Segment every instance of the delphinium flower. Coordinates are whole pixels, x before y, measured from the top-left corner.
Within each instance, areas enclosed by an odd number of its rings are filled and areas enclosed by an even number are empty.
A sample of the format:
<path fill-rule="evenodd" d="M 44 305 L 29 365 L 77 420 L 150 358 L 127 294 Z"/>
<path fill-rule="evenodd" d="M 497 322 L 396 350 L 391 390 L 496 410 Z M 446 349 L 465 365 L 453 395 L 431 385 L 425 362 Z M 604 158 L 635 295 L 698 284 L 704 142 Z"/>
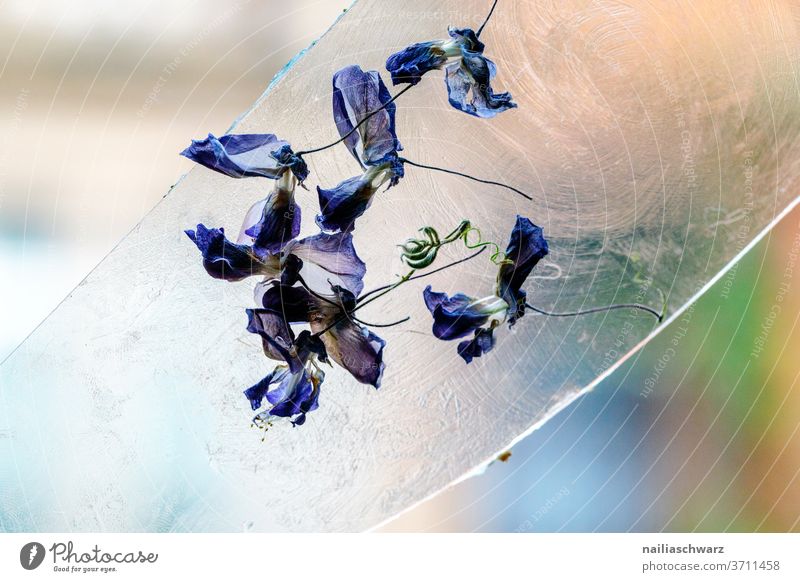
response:
<path fill-rule="evenodd" d="M 271 407 L 258 413 L 253 420 L 254 424 L 266 430 L 271 426 L 275 417 L 289 417 L 293 426 L 304 424 L 307 414 L 318 407 L 320 388 L 325 376 L 319 364 L 334 361 L 345 369 L 359 382 L 379 388 L 385 366 L 383 359 L 385 341 L 368 329 L 352 314 L 357 308 L 356 293 L 344 287 L 331 284 L 329 293 L 321 294 L 309 289 L 301 277 L 302 285 L 289 285 L 274 280 L 262 295 L 260 308 L 247 310 L 249 331 L 261 335 L 264 354 L 269 358 L 283 362 L 256 384 L 244 391 L 254 411 L 260 410 L 265 398 Z M 303 330 L 296 338 L 292 328 L 293 324 L 309 324 L 310 330 Z"/>
<path fill-rule="evenodd" d="M 308 177 L 308 169 L 302 158 L 294 153 L 289 143 L 278 138 L 273 134 L 227 134 L 217 139 L 212 133 L 207 138 L 200 140 L 193 140 L 190 146 L 183 151 L 182 155 L 204 166 L 233 178 L 260 177 L 276 179 L 282 176 L 286 170 L 290 170 L 301 183 Z"/>
<path fill-rule="evenodd" d="M 500 265 L 494 294 L 481 298 L 474 298 L 459 292 L 452 296 L 432 291 L 431 286 L 427 286 L 423 292 L 425 303 L 433 318 L 433 334 L 441 340 L 456 340 L 472 334 L 473 338 L 458 343 L 457 353 L 468 363 L 492 349 L 495 343 L 493 332 L 497 326 L 506 321 L 512 326 L 524 314 L 525 294 L 521 287 L 537 263 L 548 254 L 549 250 L 541 227 L 535 225 L 528 219 L 518 215 L 505 256 Z"/>
<path fill-rule="evenodd" d="M 180 154 L 208 168 L 234 178 L 244 178 L 261 177 L 275 180 L 275 187 L 266 198 L 254 204 L 248 212 L 238 242 L 244 242 L 249 238 L 255 241 L 254 248 L 261 253 L 277 253 L 288 242 L 299 234 L 301 223 L 301 211 L 295 200 L 296 183 L 302 183 L 308 176 L 308 169 L 303 159 L 294 152 L 288 142 L 278 139 L 274 134 L 230 134 L 217 138 L 211 134 L 205 139 L 195 141 Z"/>
<path fill-rule="evenodd" d="M 565 313 L 554 313 L 540 309 L 528 303 L 526 293 L 522 288 L 534 268 L 549 252 L 549 246 L 543 234 L 543 229 L 524 217 L 517 215 L 503 259 L 499 261 L 499 269 L 493 294 L 478 299 L 461 293 L 449 296 L 445 293 L 435 292 L 428 285 L 423 292 L 424 301 L 433 318 L 432 330 L 435 337 L 444 340 L 454 340 L 473 336 L 457 344 L 457 353 L 468 363 L 493 349 L 495 345 L 494 330 L 505 321 L 511 327 L 524 316 L 526 308 L 547 316 L 574 316 L 616 309 L 637 309 L 645 311 L 661 320 L 663 316 L 649 307 L 637 304 L 618 304 Z"/>
<path fill-rule="evenodd" d="M 448 28 L 449 39 L 416 43 L 390 56 L 386 62 L 386 68 L 390 73 L 394 85 L 403 84 L 415 85 L 420 82 L 423 75 L 430 71 L 444 68 L 449 101 L 452 106 L 464 112 L 478 117 L 489 118 L 516 106 L 509 92 L 494 93 L 490 83 L 497 73 L 496 65 L 483 54 L 485 45 L 478 39 L 496 5 L 496 1 L 482 26 L 476 32 L 469 28 Z"/>
<path fill-rule="evenodd" d="M 317 218 L 318 226 L 327 231 L 348 231 L 354 228 L 355 220 L 365 212 L 379 188 L 386 184 L 388 188 L 397 184 L 404 171 L 397 153 L 402 147 L 396 135 L 395 124 L 395 105 L 378 72 L 374 71 L 363 72 L 360 67 L 353 65 L 337 71 L 333 77 L 333 110 L 336 127 L 346 146 L 363 170 L 363 174 L 345 180 L 331 189 L 318 188 L 320 212 Z"/>
<path fill-rule="evenodd" d="M 261 336 L 265 355 L 271 359 L 285 362 L 275 367 L 269 374 L 244 392 L 254 411 L 261 409 L 264 398 L 272 407 L 261 412 L 254 417 L 253 422 L 265 428 L 271 425 L 273 417 L 284 417 L 289 418 L 293 426 L 302 425 L 306 419 L 306 414 L 318 408 L 320 389 L 325 376 L 318 363 L 328 363 L 325 347 L 319 338 L 305 330 L 296 338 L 290 327 L 286 325 L 282 317 L 269 313 L 264 310 L 246 310 L 249 318 L 247 330 Z"/>

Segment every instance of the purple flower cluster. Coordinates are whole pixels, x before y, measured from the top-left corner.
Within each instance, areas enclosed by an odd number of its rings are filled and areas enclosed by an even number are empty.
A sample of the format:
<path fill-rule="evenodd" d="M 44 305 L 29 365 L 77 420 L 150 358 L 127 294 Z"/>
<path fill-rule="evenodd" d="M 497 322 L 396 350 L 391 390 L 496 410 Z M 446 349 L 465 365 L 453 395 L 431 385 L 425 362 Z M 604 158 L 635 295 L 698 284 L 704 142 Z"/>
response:
<path fill-rule="evenodd" d="M 308 413 L 316 409 L 325 375 L 321 365 L 335 362 L 361 383 L 379 388 L 385 367 L 383 356 L 386 343 L 354 314 L 362 306 L 414 277 L 363 294 L 366 267 L 354 248 L 352 234 L 356 221 L 366 212 L 379 188 L 396 186 L 404 175 L 404 164 L 395 124 L 396 104 L 378 72 L 351 65 L 333 74 L 332 101 L 334 122 L 341 139 L 320 149 L 295 152 L 289 143 L 271 134 L 232 134 L 195 141 L 181 154 L 208 168 L 233 178 L 265 177 L 275 182 L 269 194 L 250 208 L 235 241 L 229 239 L 223 229 L 199 225 L 185 232 L 201 252 L 204 268 L 212 277 L 233 282 L 256 276 L 256 308 L 247 309 L 247 331 L 260 336 L 265 357 L 278 362 L 273 370 L 244 393 L 256 414 L 255 423 L 269 425 L 275 417 L 286 417 L 295 425 L 304 424 Z M 500 265 L 494 294 L 478 299 L 459 293 L 451 297 L 427 287 L 422 296 L 433 317 L 433 335 L 442 340 L 464 339 L 456 350 L 467 363 L 491 350 L 495 343 L 494 330 L 503 321 L 513 325 L 525 312 L 524 282 L 538 261 L 549 252 L 541 228 L 519 215 Z M 449 40 L 415 44 L 389 57 L 387 67 L 395 84 L 417 85 L 426 72 L 444 67 L 450 103 L 457 109 L 479 117 L 490 117 L 515 106 L 508 93 L 495 94 L 489 83 L 496 73 L 495 64 L 483 56 L 484 46 L 472 29 L 449 29 Z M 310 175 L 303 156 L 319 151 L 342 142 L 358 163 L 362 172 L 329 189 L 317 187 L 319 210 L 315 221 L 321 232 L 299 240 L 302 215 L 295 191 Z M 441 245 L 457 239 L 456 235 L 443 242 L 431 234 L 431 263 Z"/>

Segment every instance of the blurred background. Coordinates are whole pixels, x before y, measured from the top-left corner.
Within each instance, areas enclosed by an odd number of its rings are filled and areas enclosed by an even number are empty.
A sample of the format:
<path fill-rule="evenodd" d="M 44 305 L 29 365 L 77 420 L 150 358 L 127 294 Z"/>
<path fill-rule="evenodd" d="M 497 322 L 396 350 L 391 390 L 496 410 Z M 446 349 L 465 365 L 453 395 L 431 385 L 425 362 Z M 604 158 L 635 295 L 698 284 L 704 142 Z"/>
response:
<path fill-rule="evenodd" d="M 273 0 L 230 2 L 161 0 L 129 3 L 88 0 L 76 2 L 6 0 L 0 10 L 0 361 L 9 353 L 164 194 L 192 164 L 176 154 L 193 138 L 222 133 L 263 93 L 272 77 L 295 55 L 320 35 L 350 3 L 338 0 L 281 2 Z M 480 476 L 465 481 L 417 507 L 381 529 L 391 531 L 800 531 L 800 394 L 797 390 L 800 300 L 795 290 L 800 280 L 800 211 L 788 216 L 753 252 L 656 340 L 590 394 L 574 403 Z"/>

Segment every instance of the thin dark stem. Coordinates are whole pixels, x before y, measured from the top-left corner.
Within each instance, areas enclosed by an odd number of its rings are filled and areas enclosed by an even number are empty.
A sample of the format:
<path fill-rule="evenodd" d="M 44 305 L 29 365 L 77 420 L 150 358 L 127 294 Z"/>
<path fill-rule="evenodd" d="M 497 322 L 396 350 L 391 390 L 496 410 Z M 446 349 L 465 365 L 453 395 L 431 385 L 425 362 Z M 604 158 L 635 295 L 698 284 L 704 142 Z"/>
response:
<path fill-rule="evenodd" d="M 528 200 L 534 200 L 531 196 L 509 185 L 495 181 L 478 178 L 464 173 L 435 166 L 432 166 L 414 162 L 402 157 L 401 156 L 400 161 L 409 165 L 422 168 L 446 173 L 462 177 L 481 183 L 499 186 L 510 190 L 520 195 Z"/>
<path fill-rule="evenodd" d="M 438 268 L 421 274 L 412 276 L 407 279 L 408 281 L 423 278 L 459 264 L 468 261 L 484 252 L 487 247 L 483 246 L 480 250 L 464 258 L 460 259 Z"/>
<path fill-rule="evenodd" d="M 636 309 L 644 311 L 652 315 L 657 318 L 660 323 L 663 319 L 663 315 L 651 307 L 635 303 L 625 304 L 617 304 L 572 312 L 549 312 L 526 303 L 526 307 L 536 312 L 547 316 L 558 317 L 566 317 L 577 316 L 594 313 L 619 309 Z"/>
<path fill-rule="evenodd" d="M 498 0 L 494 0 L 494 1 L 490 10 L 483 23 L 479 28 L 476 33 L 476 36 L 479 37 L 482 31 L 486 25 L 489 21 L 492 15 L 497 4 Z"/>
<path fill-rule="evenodd" d="M 487 247 L 483 247 L 475 253 L 464 258 L 460 259 L 428 272 L 417 275 L 409 276 L 397 282 L 385 285 L 372 290 L 360 297 L 358 308 L 362 307 L 373 300 L 363 301 L 368 297 L 375 294 L 397 286 L 405 282 L 425 277 L 436 273 L 470 260 L 484 252 Z"/>
<path fill-rule="evenodd" d="M 316 153 L 330 148 L 342 142 L 355 132 L 374 115 L 383 110 L 391 103 L 392 103 L 404 93 L 413 87 L 413 85 L 409 85 L 400 91 L 380 107 L 371 112 L 367 115 L 346 134 L 339 139 L 327 145 L 312 149 L 297 152 L 296 155 L 299 156 Z"/>
<path fill-rule="evenodd" d="M 311 289 L 300 275 L 298 273 L 297 278 L 298 282 L 305 288 L 305 290 L 313 296 L 319 299 L 337 307 L 340 307 L 340 303 L 331 300 L 322 295 L 317 293 Z"/>
<path fill-rule="evenodd" d="M 346 319 L 354 320 L 368 326 L 381 327 L 388 327 L 402 323 L 410 318 L 407 317 L 403 320 L 391 324 L 381 325 L 375 325 L 364 322 L 351 316 L 355 312 L 373 301 L 378 299 L 398 286 L 408 281 L 425 277 L 467 261 L 479 255 L 485 251 L 486 246 L 469 256 L 450 263 L 431 271 L 417 275 L 404 278 L 397 282 L 374 289 L 359 298 L 360 302 L 353 310 L 349 312 L 345 311 L 330 324 L 323 329 L 313 335 L 317 338 Z M 364 299 L 375 294 L 375 296 L 364 301 Z"/>
<path fill-rule="evenodd" d="M 346 319 L 358 322 L 371 327 L 389 327 L 400 324 L 411 319 L 409 317 L 393 323 L 377 325 L 365 322 L 353 317 L 353 313 L 380 298 L 402 284 L 415 279 L 421 279 L 428 276 L 473 259 L 487 249 L 484 246 L 481 250 L 468 256 L 428 272 L 417 275 L 406 277 L 394 283 L 388 284 L 373 290 L 359 297 L 359 304 L 351 311 L 346 311 L 342 305 L 342 314 L 338 317 L 329 325 L 314 334 L 317 338 L 327 331 L 336 326 Z M 372 295 L 376 295 L 370 299 L 363 300 Z"/>
<path fill-rule="evenodd" d="M 410 320 L 410 315 L 400 320 L 390 323 L 384 324 L 380 324 L 370 323 L 354 317 L 353 320 L 369 327 L 382 328 L 386 328 L 398 325 Z"/>
<path fill-rule="evenodd" d="M 313 334 L 315 337 L 319 337 L 323 334 L 347 319 L 351 321 L 358 321 L 353 317 L 351 316 L 353 311 L 348 312 L 345 307 L 340 297 L 339 296 L 340 302 L 338 303 L 325 299 L 329 303 L 337 307 L 341 310 L 341 314 L 331 323 L 322 330 Z M 306 289 L 313 294 L 311 290 L 306 287 Z M 331 284 L 330 279 L 327 283 Z M 297 280 L 300 280 L 299 275 Z"/>
<path fill-rule="evenodd" d="M 334 327 L 349 316 L 344 314 L 335 319 L 333 322 L 320 331 L 313 334 L 313 337 L 320 337 L 320 336 Z"/>

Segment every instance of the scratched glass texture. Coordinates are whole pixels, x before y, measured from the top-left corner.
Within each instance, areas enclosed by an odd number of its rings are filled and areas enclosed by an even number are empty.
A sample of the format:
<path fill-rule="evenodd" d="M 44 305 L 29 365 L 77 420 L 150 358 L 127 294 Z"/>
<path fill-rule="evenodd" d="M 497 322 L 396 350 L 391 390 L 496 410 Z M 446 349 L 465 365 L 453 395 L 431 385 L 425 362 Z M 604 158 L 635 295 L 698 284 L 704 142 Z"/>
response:
<path fill-rule="evenodd" d="M 479 468 L 579 396 L 659 330 L 653 318 L 640 312 L 615 311 L 576 318 L 549 318 L 529 313 L 510 331 L 501 329 L 494 352 L 467 365 L 455 354 L 455 343 L 435 340 L 421 295 L 422 287 L 481 296 L 492 292 L 496 269 L 484 256 L 405 287 L 363 310 L 366 321 L 385 321 L 411 315 L 409 323 L 378 332 L 387 341 L 386 370 L 380 390 L 358 384 L 340 368 L 328 372 L 317 409 L 302 428 L 279 423 L 263 441 L 250 425 L 251 409 L 241 392 L 271 370 L 257 338 L 246 332 L 244 308 L 252 306 L 252 282 L 230 284 L 208 278 L 183 230 L 201 222 L 236 232 L 247 209 L 270 187 L 261 180 L 231 180 L 199 166 L 190 171 L 0 368 L 0 510 L 6 530 L 91 531 L 352 531 L 372 528 Z M 532 304 L 560 312 L 631 300 L 666 308 L 672 318 L 795 202 L 800 174 L 799 9 L 793 2 L 720 2 L 501 2 L 481 38 L 499 69 L 494 90 L 511 92 L 519 107 L 489 120 L 473 118 L 449 107 L 441 72 L 432 73 L 398 100 L 397 129 L 407 158 L 505 182 L 532 194 L 532 202 L 501 189 L 411 167 L 398 187 L 379 194 L 355 231 L 355 247 L 368 265 L 367 289 L 390 282 L 403 268 L 395 246 L 426 224 L 446 233 L 465 217 L 481 228 L 484 237 L 504 245 L 518 212 L 543 227 L 552 251 L 526 285 Z M 235 125 L 235 132 L 273 132 L 304 150 L 336 139 L 331 112 L 331 74 L 347 64 L 382 70 L 387 55 L 409 44 L 444 37 L 448 25 L 478 27 L 489 3 L 360 0 L 312 47 L 277 78 L 264 95 Z M 308 158 L 312 186 L 330 186 L 359 172 L 354 161 L 342 146 Z M 305 216 L 302 234 L 313 234 L 317 201 L 313 190 L 297 194 Z"/>

